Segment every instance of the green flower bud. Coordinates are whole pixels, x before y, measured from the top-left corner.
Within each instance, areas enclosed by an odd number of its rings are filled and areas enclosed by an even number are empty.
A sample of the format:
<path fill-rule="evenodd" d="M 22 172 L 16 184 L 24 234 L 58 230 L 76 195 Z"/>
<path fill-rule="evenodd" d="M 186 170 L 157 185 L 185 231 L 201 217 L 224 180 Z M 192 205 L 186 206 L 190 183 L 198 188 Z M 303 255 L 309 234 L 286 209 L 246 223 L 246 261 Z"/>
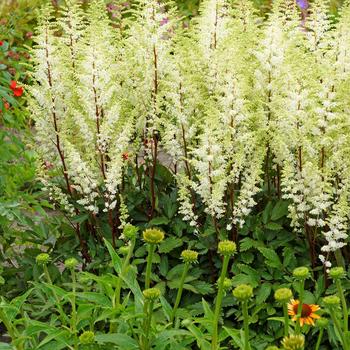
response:
<path fill-rule="evenodd" d="M 328 319 L 324 318 L 321 318 L 316 321 L 316 326 L 319 328 L 325 328 L 327 327 L 329 322 Z"/>
<path fill-rule="evenodd" d="M 143 238 L 146 243 L 153 244 L 158 244 L 164 240 L 164 232 L 161 231 L 161 230 L 154 228 L 150 229 L 146 229 L 143 233 Z"/>
<path fill-rule="evenodd" d="M 123 229 L 123 236 L 128 239 L 131 240 L 135 239 L 138 231 L 139 229 L 138 227 L 134 226 L 131 224 L 126 224 Z"/>
<path fill-rule="evenodd" d="M 73 258 L 70 258 L 66 260 L 64 264 L 66 268 L 70 269 L 74 269 L 78 264 L 78 263 L 77 259 Z"/>
<path fill-rule="evenodd" d="M 184 262 L 184 263 L 189 264 L 194 264 L 198 262 L 197 257 L 198 259 L 198 252 L 191 250 L 185 250 L 181 252 L 181 257 Z"/>
<path fill-rule="evenodd" d="M 226 256 L 230 256 L 234 254 L 236 251 L 236 244 L 233 242 L 228 240 L 224 240 L 224 241 L 219 242 L 218 247 L 218 252 L 222 255 Z"/>
<path fill-rule="evenodd" d="M 280 349 L 276 346 L 269 346 L 264 350 L 278 350 Z"/>
<path fill-rule="evenodd" d="M 224 280 L 223 287 L 225 291 L 230 291 L 232 289 L 233 285 L 233 281 L 229 278 L 225 278 Z"/>
<path fill-rule="evenodd" d="M 84 345 L 91 344 L 93 344 L 95 340 L 95 337 L 94 332 L 90 331 L 84 331 L 79 337 L 80 343 Z"/>
<path fill-rule="evenodd" d="M 42 254 L 37 255 L 36 259 L 36 263 L 39 265 L 45 265 L 50 261 L 50 257 L 49 254 L 45 253 L 40 253 Z"/>
<path fill-rule="evenodd" d="M 241 284 L 234 289 L 232 293 L 235 298 L 242 302 L 246 301 L 252 297 L 253 295 L 253 288 L 249 285 L 245 284 Z"/>
<path fill-rule="evenodd" d="M 158 299 L 161 295 L 161 291 L 157 288 L 150 288 L 143 291 L 143 294 L 146 300 L 154 301 L 154 300 Z"/>
<path fill-rule="evenodd" d="M 304 280 L 308 278 L 309 276 L 309 269 L 306 267 L 299 267 L 295 269 L 294 268 L 293 275 L 294 277 L 299 280 Z"/>
<path fill-rule="evenodd" d="M 119 248 L 119 253 L 122 255 L 127 255 L 129 253 L 130 247 L 128 246 L 123 246 Z"/>
<path fill-rule="evenodd" d="M 284 349 L 289 350 L 300 350 L 304 349 L 305 341 L 305 339 L 303 335 L 289 335 L 291 336 L 284 337 L 282 343 L 281 343 Z"/>
<path fill-rule="evenodd" d="M 274 295 L 276 301 L 281 303 L 285 303 L 289 302 L 293 295 L 291 289 L 287 288 L 281 288 L 277 290 L 276 291 Z"/>
<path fill-rule="evenodd" d="M 332 295 L 323 298 L 323 302 L 327 307 L 331 308 L 339 305 L 340 303 L 340 298 L 336 295 Z"/>
<path fill-rule="evenodd" d="M 345 272 L 343 268 L 344 267 L 333 267 L 335 268 L 331 268 L 329 272 L 330 277 L 334 280 L 341 279 L 345 277 Z"/>

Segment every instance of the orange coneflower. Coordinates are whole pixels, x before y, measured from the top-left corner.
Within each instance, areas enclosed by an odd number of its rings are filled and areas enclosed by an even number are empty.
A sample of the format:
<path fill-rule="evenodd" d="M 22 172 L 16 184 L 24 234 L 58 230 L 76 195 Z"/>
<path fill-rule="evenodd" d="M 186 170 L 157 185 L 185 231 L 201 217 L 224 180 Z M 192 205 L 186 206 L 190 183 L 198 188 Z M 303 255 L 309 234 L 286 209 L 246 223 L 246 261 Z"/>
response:
<path fill-rule="evenodd" d="M 320 309 L 321 308 L 317 305 L 311 304 L 303 304 L 302 307 L 301 316 L 299 320 L 301 327 L 305 324 L 312 325 L 314 325 L 314 319 L 318 319 L 320 318 L 319 314 L 314 313 Z M 300 300 L 296 300 L 292 299 L 288 305 L 288 314 L 292 316 L 292 320 L 295 321 L 297 320 L 299 301 Z"/>

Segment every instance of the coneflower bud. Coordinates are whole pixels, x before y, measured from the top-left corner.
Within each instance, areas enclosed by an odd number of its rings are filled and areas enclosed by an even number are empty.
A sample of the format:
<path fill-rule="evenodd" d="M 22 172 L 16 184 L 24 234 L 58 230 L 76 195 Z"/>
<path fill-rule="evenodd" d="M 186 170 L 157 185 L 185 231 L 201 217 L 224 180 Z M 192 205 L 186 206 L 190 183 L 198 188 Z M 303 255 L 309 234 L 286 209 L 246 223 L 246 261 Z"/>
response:
<path fill-rule="evenodd" d="M 287 288 L 281 288 L 277 290 L 276 291 L 274 295 L 276 301 L 282 303 L 286 303 L 291 299 L 293 295 L 291 289 Z"/>
<path fill-rule="evenodd" d="M 130 247 L 126 246 L 123 246 L 119 248 L 119 253 L 122 255 L 127 255 L 129 253 Z"/>
<path fill-rule="evenodd" d="M 153 301 L 154 301 L 160 297 L 161 295 L 161 293 L 159 289 L 157 288 L 150 288 L 143 291 L 143 294 L 146 300 Z"/>
<path fill-rule="evenodd" d="M 345 272 L 343 268 L 344 267 L 333 267 L 335 268 L 331 268 L 329 272 L 330 277 L 334 280 L 341 279 L 345 277 Z"/>
<path fill-rule="evenodd" d="M 304 349 L 305 341 L 305 339 L 303 335 L 289 335 L 291 336 L 284 337 L 282 343 L 281 343 L 284 349 L 289 350 L 300 350 Z"/>
<path fill-rule="evenodd" d="M 154 228 L 150 229 L 146 229 L 143 233 L 143 238 L 146 243 L 153 244 L 158 244 L 164 240 L 164 232 L 161 231 L 161 230 Z"/>
<path fill-rule="evenodd" d="M 327 327 L 329 323 L 328 319 L 325 318 L 321 318 L 316 321 L 316 326 L 319 328 L 325 328 Z"/>
<path fill-rule="evenodd" d="M 249 285 L 245 284 L 241 284 L 234 289 L 232 293 L 235 298 L 242 302 L 245 301 L 246 301 L 252 297 L 253 295 L 253 288 Z"/>
<path fill-rule="evenodd" d="M 79 337 L 80 343 L 84 345 L 93 344 L 95 340 L 95 336 L 93 332 L 91 331 L 84 331 Z"/>
<path fill-rule="evenodd" d="M 78 264 L 78 263 L 77 259 L 73 258 L 70 258 L 66 260 L 64 264 L 66 268 L 70 269 L 74 269 Z"/>
<path fill-rule="evenodd" d="M 224 241 L 219 242 L 218 247 L 218 251 L 221 255 L 228 256 L 233 255 L 236 251 L 236 244 L 233 242 L 228 240 L 224 240 Z"/>
<path fill-rule="evenodd" d="M 39 265 L 45 265 L 50 261 L 50 257 L 49 254 L 45 253 L 40 253 L 42 254 L 37 255 L 36 259 L 36 263 Z"/>
<path fill-rule="evenodd" d="M 306 267 L 299 267 L 293 270 L 293 275 L 296 279 L 300 280 L 304 280 L 308 278 L 309 276 L 309 269 Z"/>
<path fill-rule="evenodd" d="M 326 306 L 330 308 L 338 306 L 340 303 L 340 298 L 336 295 L 330 295 L 332 296 L 327 296 L 323 298 L 323 302 Z"/>
<path fill-rule="evenodd" d="M 185 264 L 194 264 L 198 262 L 198 252 L 191 250 L 184 250 L 183 252 L 182 250 L 181 257 Z"/>
<path fill-rule="evenodd" d="M 131 224 L 126 224 L 123 229 L 123 236 L 128 239 L 131 240 L 135 238 L 136 238 L 137 233 L 139 229 L 139 228 Z"/>

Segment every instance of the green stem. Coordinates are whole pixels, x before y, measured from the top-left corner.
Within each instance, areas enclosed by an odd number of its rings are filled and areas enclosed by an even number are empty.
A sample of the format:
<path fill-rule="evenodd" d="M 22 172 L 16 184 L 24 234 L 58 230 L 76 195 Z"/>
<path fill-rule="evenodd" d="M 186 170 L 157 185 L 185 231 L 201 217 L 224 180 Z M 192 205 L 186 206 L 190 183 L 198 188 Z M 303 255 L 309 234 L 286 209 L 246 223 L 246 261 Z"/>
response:
<path fill-rule="evenodd" d="M 61 322 L 64 325 L 66 325 L 66 319 L 65 314 L 63 310 L 59 299 L 54 289 L 52 291 L 54 298 L 55 299 L 57 308 L 60 316 Z M 43 267 L 44 273 L 47 280 L 47 283 L 53 286 L 52 280 L 51 278 L 48 270 L 47 265 L 44 264 Z"/>
<path fill-rule="evenodd" d="M 325 329 L 321 328 L 319 333 L 316 345 L 315 350 L 319 350 L 319 349 L 322 339 L 324 331 L 324 330 Z"/>
<path fill-rule="evenodd" d="M 347 339 L 344 338 L 344 333 L 337 317 L 333 309 L 334 308 L 329 308 L 329 311 L 333 322 L 338 332 L 341 339 L 341 340 L 343 347 L 344 350 L 349 350 L 348 343 L 347 344 Z"/>
<path fill-rule="evenodd" d="M 129 248 L 129 251 L 123 262 L 122 268 L 119 276 L 118 277 L 117 284 L 115 290 L 113 303 L 113 307 L 116 312 L 120 306 L 120 302 L 122 285 L 123 276 L 125 276 L 128 267 L 133 253 L 133 251 L 135 244 L 135 239 L 133 239 Z M 112 321 L 111 320 L 110 327 L 110 333 L 115 333 L 116 331 L 116 322 Z"/>
<path fill-rule="evenodd" d="M 284 335 L 287 336 L 288 336 L 289 332 L 289 321 L 288 308 L 287 303 L 283 303 L 283 307 L 284 321 Z"/>
<path fill-rule="evenodd" d="M 149 350 L 150 348 L 150 332 L 152 317 L 154 302 L 155 301 L 148 301 L 150 302 L 145 302 L 144 312 L 146 313 L 146 318 L 144 324 L 144 332 L 145 332 L 143 344 L 143 350 Z"/>
<path fill-rule="evenodd" d="M 305 282 L 303 279 L 300 283 L 299 298 L 298 310 L 296 324 L 296 329 L 295 333 L 298 335 L 300 334 L 301 330 L 300 319 L 302 315 L 303 298 L 304 294 L 304 286 Z"/>
<path fill-rule="evenodd" d="M 340 279 L 337 279 L 336 281 L 336 285 L 338 292 L 339 297 L 341 300 L 343 312 L 343 316 L 344 328 L 343 330 L 345 334 L 346 333 L 348 332 L 348 319 L 349 315 L 348 314 L 347 303 L 345 297 Z"/>
<path fill-rule="evenodd" d="M 218 292 L 216 299 L 214 315 L 212 340 L 211 349 L 214 350 L 218 349 L 218 325 L 221 308 L 224 291 L 224 280 L 226 276 L 230 256 L 225 254 L 224 258 L 220 277 L 219 281 Z"/>
<path fill-rule="evenodd" d="M 176 315 L 177 310 L 181 300 L 185 279 L 187 275 L 189 268 L 189 264 L 186 264 L 185 262 L 185 264 L 181 278 L 180 283 L 177 294 L 175 303 L 172 312 L 170 320 L 171 324 L 173 322 Z"/>
<path fill-rule="evenodd" d="M 118 278 L 118 280 L 115 292 L 115 307 L 117 307 L 120 305 L 120 301 L 122 282 L 122 277 L 124 276 L 129 265 L 130 260 L 132 256 L 135 243 L 135 240 L 132 240 L 129 249 L 129 251 L 123 262 L 123 263 L 120 275 Z"/>
<path fill-rule="evenodd" d="M 248 305 L 248 301 L 244 301 L 242 304 L 243 317 L 244 325 L 244 350 L 250 350 L 249 339 L 249 324 Z"/>
<path fill-rule="evenodd" d="M 149 244 L 148 247 L 147 265 L 146 270 L 145 285 L 145 289 L 146 289 L 150 288 L 151 276 L 152 265 L 153 261 L 153 257 L 155 249 L 155 245 L 153 244 Z"/>
<path fill-rule="evenodd" d="M 72 297 L 71 304 L 72 308 L 71 317 L 71 329 L 74 335 L 75 341 L 74 345 L 74 349 L 78 349 L 78 345 L 77 328 L 77 319 L 76 300 L 76 286 L 77 288 L 76 280 L 76 276 L 74 268 L 71 269 L 72 285 Z"/>

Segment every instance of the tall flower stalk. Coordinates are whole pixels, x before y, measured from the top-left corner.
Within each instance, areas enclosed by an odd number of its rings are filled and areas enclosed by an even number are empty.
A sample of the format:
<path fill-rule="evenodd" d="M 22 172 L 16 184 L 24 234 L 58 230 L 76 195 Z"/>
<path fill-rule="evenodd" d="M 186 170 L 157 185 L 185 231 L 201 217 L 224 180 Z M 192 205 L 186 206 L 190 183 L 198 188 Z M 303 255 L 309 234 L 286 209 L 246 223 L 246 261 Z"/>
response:
<path fill-rule="evenodd" d="M 224 285 L 230 258 L 236 251 L 236 243 L 227 240 L 219 242 L 218 247 L 218 251 L 221 256 L 223 256 L 223 260 L 222 265 L 220 276 L 218 282 L 218 289 L 216 298 L 215 303 L 213 325 L 212 339 L 211 346 L 211 350 L 217 350 L 219 346 L 218 337 L 218 327 L 219 319 L 221 311 L 222 300 L 224 295 Z"/>

